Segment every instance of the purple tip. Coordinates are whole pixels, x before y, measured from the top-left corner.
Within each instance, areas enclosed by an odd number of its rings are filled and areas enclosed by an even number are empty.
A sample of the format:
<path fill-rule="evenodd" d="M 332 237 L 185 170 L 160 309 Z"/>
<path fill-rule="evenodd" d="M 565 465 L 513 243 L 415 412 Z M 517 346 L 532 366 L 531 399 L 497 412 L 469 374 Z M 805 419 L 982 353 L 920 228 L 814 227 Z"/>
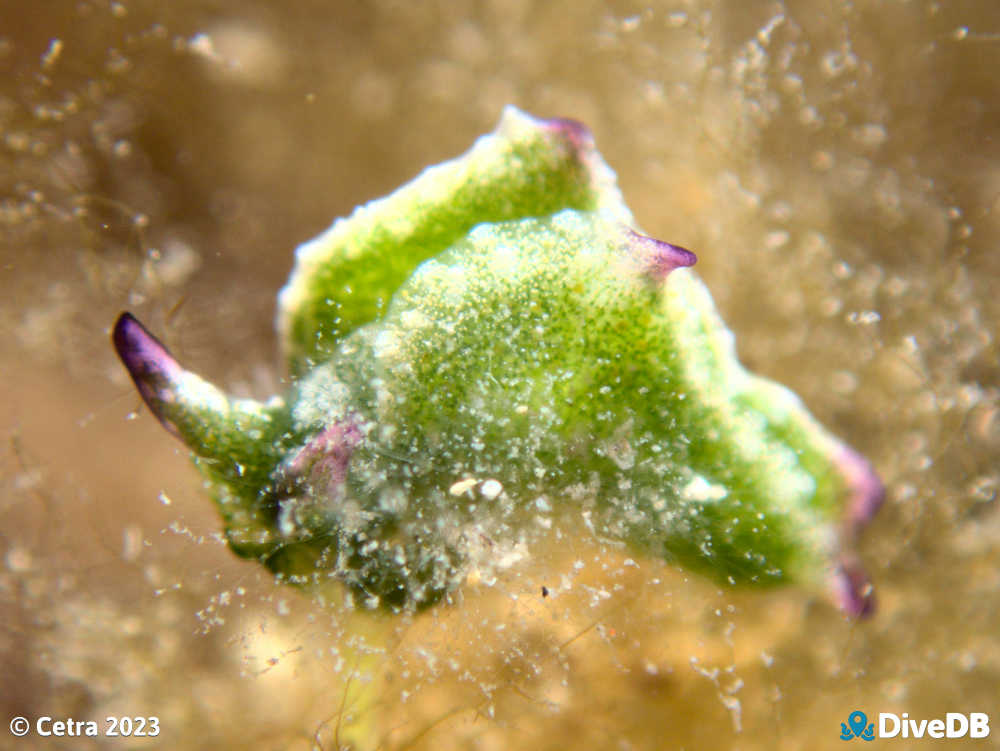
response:
<path fill-rule="evenodd" d="M 158 340 L 136 319 L 129 312 L 124 312 L 119 317 L 113 329 L 112 340 L 118 355 L 125 366 L 145 403 L 166 429 L 179 437 L 179 433 L 175 425 L 166 419 L 163 413 L 163 404 L 174 401 L 173 385 L 184 371 L 162 343 Z"/>
<path fill-rule="evenodd" d="M 350 418 L 330 425 L 317 434 L 286 463 L 284 471 L 288 478 L 307 478 L 313 486 L 320 485 L 324 496 L 333 499 L 339 498 L 342 493 L 346 479 L 349 462 L 356 446 L 363 440 L 364 435 L 357 421 Z"/>
<path fill-rule="evenodd" d="M 845 542 L 852 544 L 858 537 L 862 528 L 870 522 L 882 504 L 885 493 L 884 485 L 868 461 L 855 451 L 844 446 L 835 460 L 844 477 L 850 494 L 847 500 L 844 524 Z"/>
<path fill-rule="evenodd" d="M 685 248 L 662 241 L 628 230 L 629 244 L 641 265 L 644 273 L 654 281 L 661 282 L 667 277 L 669 273 L 678 268 L 693 266 L 697 261 L 696 255 Z"/>
<path fill-rule="evenodd" d="M 832 594 L 837 605 L 849 616 L 857 618 L 867 618 L 874 614 L 876 606 L 876 601 L 872 584 L 867 574 L 856 557 L 852 554 L 845 553 L 841 555 L 836 568 L 833 573 L 832 584 Z"/>
<path fill-rule="evenodd" d="M 594 141 L 591 132 L 585 125 L 575 120 L 564 118 L 552 118 L 540 121 L 542 126 L 562 137 L 571 147 L 577 153 L 594 150 Z"/>

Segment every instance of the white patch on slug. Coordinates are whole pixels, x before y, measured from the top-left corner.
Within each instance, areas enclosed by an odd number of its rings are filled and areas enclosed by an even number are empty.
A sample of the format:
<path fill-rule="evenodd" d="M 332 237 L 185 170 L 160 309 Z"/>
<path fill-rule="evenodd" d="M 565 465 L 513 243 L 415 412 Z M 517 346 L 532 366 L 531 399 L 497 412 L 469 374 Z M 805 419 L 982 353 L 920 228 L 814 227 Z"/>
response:
<path fill-rule="evenodd" d="M 489 479 L 482 483 L 480 490 L 481 495 L 488 500 L 494 500 L 499 496 L 503 489 L 502 483 L 494 479 Z"/>
<path fill-rule="evenodd" d="M 479 481 L 475 478 L 466 478 L 452 484 L 449 490 L 449 494 L 456 497 L 460 496 L 472 489 Z"/>
<path fill-rule="evenodd" d="M 723 485 L 711 483 L 704 477 L 700 475 L 695 475 L 681 490 L 681 494 L 684 499 L 697 502 L 718 501 L 724 499 L 728 494 L 728 490 Z"/>

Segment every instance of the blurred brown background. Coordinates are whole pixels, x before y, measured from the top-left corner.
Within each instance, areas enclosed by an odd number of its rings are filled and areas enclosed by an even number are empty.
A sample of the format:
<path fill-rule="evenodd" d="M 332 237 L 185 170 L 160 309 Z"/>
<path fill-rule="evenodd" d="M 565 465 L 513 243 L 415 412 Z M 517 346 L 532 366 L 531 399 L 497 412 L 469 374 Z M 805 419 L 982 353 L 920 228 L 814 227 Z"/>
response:
<path fill-rule="evenodd" d="M 404 1 L 0 1 L 0 430 L 1 714 L 102 720 L 107 714 L 159 715 L 162 733 L 154 740 L 15 739 L 0 729 L 0 748 L 336 748 L 344 682 L 360 659 L 382 677 L 368 722 L 383 748 L 615 748 L 840 748 L 840 725 L 854 709 L 935 718 L 949 712 L 996 711 L 1000 676 L 1000 513 L 1000 357 L 997 340 L 1000 313 L 1000 5 L 989 1 L 749 0 L 409 2 Z M 583 540 L 531 561 L 515 578 L 470 591 L 461 605 L 390 625 L 389 652 L 359 658 L 339 609 L 273 585 L 255 565 L 235 559 L 214 536 L 219 525 L 182 450 L 146 415 L 107 342 L 117 312 L 129 308 L 159 333 L 184 363 L 232 391 L 263 397 L 282 389 L 271 319 L 296 246 L 360 203 L 388 192 L 426 166 L 458 154 L 493 126 L 506 102 L 538 115 L 575 117 L 589 125 L 644 230 L 692 249 L 748 365 L 793 387 L 822 421 L 871 458 L 889 485 L 888 501 L 862 547 L 879 589 L 881 611 L 870 623 L 850 624 L 811 593 L 733 594 L 644 560 L 637 568 Z M 571 584 L 543 603 L 537 592 L 566 575 Z M 978 746 L 999 746 L 1000 728 Z"/>

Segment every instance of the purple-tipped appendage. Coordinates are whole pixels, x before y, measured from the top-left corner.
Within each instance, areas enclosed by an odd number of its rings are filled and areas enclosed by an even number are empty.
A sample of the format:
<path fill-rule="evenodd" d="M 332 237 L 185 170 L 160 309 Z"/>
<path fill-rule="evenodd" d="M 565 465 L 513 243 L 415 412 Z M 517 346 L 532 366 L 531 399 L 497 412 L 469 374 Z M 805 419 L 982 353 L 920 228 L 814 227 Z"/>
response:
<path fill-rule="evenodd" d="M 883 484 L 869 462 L 854 450 L 843 445 L 837 455 L 835 461 L 843 476 L 849 493 L 846 503 L 841 529 L 841 543 L 843 550 L 839 557 L 833 576 L 832 586 L 834 599 L 843 611 L 854 617 L 867 617 L 875 612 L 875 598 L 872 584 L 860 561 L 852 551 L 864 527 L 871 521 L 883 502 L 885 491 Z"/>
<path fill-rule="evenodd" d="M 841 610 L 851 617 L 864 618 L 873 615 L 875 611 L 876 603 L 873 586 L 866 572 L 857 557 L 850 553 L 842 553 L 833 574 L 832 585 L 834 601 Z"/>
<path fill-rule="evenodd" d="M 643 273 L 654 281 L 661 282 L 673 271 L 678 268 L 693 266 L 697 261 L 696 255 L 687 249 L 628 230 L 629 243 L 642 267 Z"/>
<path fill-rule="evenodd" d="M 836 458 L 836 463 L 843 474 L 850 492 L 847 502 L 844 523 L 845 542 L 853 544 L 864 527 L 871 521 L 883 502 L 885 489 L 880 479 L 868 461 L 850 448 L 844 447 Z"/>
<path fill-rule="evenodd" d="M 348 420 L 343 422 L 337 422 L 327 427 L 315 436 L 293 456 L 287 465 L 286 471 L 293 475 L 302 475 L 311 470 L 318 469 L 325 472 L 335 472 L 346 471 L 346 466 L 354 447 L 362 440 L 363 434 L 355 421 Z"/>
<path fill-rule="evenodd" d="M 552 118 L 539 121 L 543 127 L 563 137 L 571 146 L 575 152 L 580 153 L 592 151 L 595 146 L 593 137 L 589 129 L 583 124 L 575 120 L 564 118 Z"/>
<path fill-rule="evenodd" d="M 287 478 L 307 478 L 314 486 L 321 485 L 326 497 L 337 498 L 341 495 L 347 472 L 349 462 L 355 448 L 363 439 L 363 431 L 353 418 L 349 417 L 343 421 L 334 423 L 317 434 L 286 463 L 284 471 Z"/>
<path fill-rule="evenodd" d="M 165 418 L 162 405 L 174 401 L 173 384 L 177 383 L 184 371 L 162 343 L 157 339 L 136 319 L 129 312 L 122 312 L 113 329 L 112 340 L 117 353 L 128 371 L 136 387 L 147 406 L 168 431 L 179 437 L 179 432 L 174 424 Z"/>

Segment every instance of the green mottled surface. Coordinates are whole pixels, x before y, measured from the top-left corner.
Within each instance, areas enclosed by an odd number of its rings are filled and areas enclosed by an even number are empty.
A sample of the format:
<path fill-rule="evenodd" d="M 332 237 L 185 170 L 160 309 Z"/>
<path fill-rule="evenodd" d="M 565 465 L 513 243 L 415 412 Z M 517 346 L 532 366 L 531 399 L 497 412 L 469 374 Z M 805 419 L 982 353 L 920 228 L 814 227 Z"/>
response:
<path fill-rule="evenodd" d="M 360 207 L 348 218 L 337 220 L 329 230 L 298 249 L 296 269 L 282 293 L 278 324 L 290 370 L 299 375 L 328 357 L 337 339 L 376 317 L 380 308 L 420 262 L 446 249 L 480 222 L 495 222 L 529 216 L 544 216 L 565 208 L 608 211 L 626 222 L 630 217 L 614 184 L 614 177 L 585 135 L 544 124 L 509 106 L 496 133 L 482 137 L 466 156 L 425 170 L 423 174 L 391 195 Z M 585 137 L 586 143 L 573 143 L 579 137 Z"/>
<path fill-rule="evenodd" d="M 439 556 L 441 567 L 431 581 L 444 589 L 456 575 L 454 558 L 481 566 L 470 531 L 481 530 L 504 544 L 544 534 L 546 517 L 586 513 L 596 535 L 623 543 L 639 554 L 666 557 L 740 583 L 768 584 L 819 576 L 833 541 L 829 513 L 845 490 L 828 465 L 828 439 L 787 390 L 747 374 L 734 359 L 730 343 L 700 282 L 688 271 L 676 271 L 663 283 L 642 276 L 623 228 L 591 213 L 564 211 L 552 217 L 481 226 L 440 256 L 422 265 L 391 300 L 385 318 L 346 337 L 333 359 L 303 382 L 296 414 L 303 433 L 334 420 L 361 419 L 368 435 L 351 460 L 347 495 L 375 517 L 355 524 L 377 543 L 381 567 L 395 566 L 402 582 L 416 550 L 424 567 L 429 556 Z M 315 487 L 309 503 L 337 529 L 352 527 L 339 502 L 329 505 Z M 504 489 L 498 498 L 483 498 L 481 484 L 456 498 L 448 489 L 464 478 L 498 481 Z M 423 583 L 408 595 L 420 599 L 428 591 Z M 400 499 L 390 513 L 386 499 Z M 389 555 L 396 545 L 407 555 Z"/>
<path fill-rule="evenodd" d="M 430 169 L 389 197 L 372 202 L 298 250 L 295 270 L 280 297 L 279 326 L 293 379 L 289 397 L 266 405 L 232 400 L 175 364 L 163 348 L 126 320 L 122 356 L 155 413 L 191 447 L 215 494 L 232 548 L 298 584 L 338 579 L 366 606 L 418 610 L 451 593 L 467 578 L 488 576 L 530 555 L 534 544 L 569 521 L 637 555 L 665 558 L 732 584 L 767 585 L 796 581 L 813 587 L 840 566 L 846 500 L 859 490 L 839 455 L 846 449 L 813 420 L 789 390 L 745 372 L 705 287 L 689 268 L 691 254 L 636 234 L 611 173 L 582 125 L 560 120 L 537 120 L 508 107 L 496 132 L 480 139 L 464 157 Z M 862 584 L 854 581 L 850 593 L 857 600 Z"/>

